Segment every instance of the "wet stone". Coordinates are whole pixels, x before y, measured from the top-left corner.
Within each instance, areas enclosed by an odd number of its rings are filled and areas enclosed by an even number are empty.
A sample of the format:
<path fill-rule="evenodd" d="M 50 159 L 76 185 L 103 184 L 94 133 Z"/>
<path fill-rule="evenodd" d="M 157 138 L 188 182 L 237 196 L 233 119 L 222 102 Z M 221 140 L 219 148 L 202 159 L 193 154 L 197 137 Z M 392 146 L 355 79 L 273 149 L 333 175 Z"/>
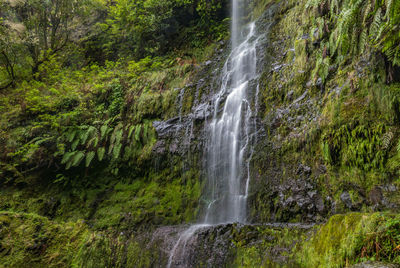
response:
<path fill-rule="evenodd" d="M 342 193 L 340 197 L 341 201 L 345 204 L 346 207 L 351 209 L 353 207 L 352 200 L 350 194 L 346 191 Z"/>

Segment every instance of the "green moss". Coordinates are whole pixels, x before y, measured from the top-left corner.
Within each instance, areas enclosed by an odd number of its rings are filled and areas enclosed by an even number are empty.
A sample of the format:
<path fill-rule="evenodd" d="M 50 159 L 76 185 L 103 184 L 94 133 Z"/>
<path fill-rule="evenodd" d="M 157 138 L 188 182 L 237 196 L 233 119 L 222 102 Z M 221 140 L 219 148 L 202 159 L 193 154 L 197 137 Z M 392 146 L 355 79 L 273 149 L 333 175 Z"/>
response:
<path fill-rule="evenodd" d="M 1 249 L 0 256 L 0 263 L 6 267 L 68 267 L 79 245 L 88 233 L 87 228 L 81 223 L 70 223 L 58 224 L 50 221 L 46 218 L 31 214 L 4 212 L 0 212 L 0 245 Z"/>
<path fill-rule="evenodd" d="M 341 267 L 368 260 L 373 260 L 400 263 L 400 255 L 395 249 L 399 242 L 399 230 L 396 226 L 400 223 L 397 215 L 384 214 L 380 213 L 370 214 L 352 213 L 344 215 L 336 215 L 330 218 L 328 222 L 322 226 L 314 236 L 308 241 L 303 244 L 297 256 L 302 266 L 307 267 Z M 391 235 L 392 239 L 387 237 Z"/>
<path fill-rule="evenodd" d="M 107 199 L 99 205 L 94 215 L 95 228 L 104 229 L 111 227 L 121 229 L 127 229 L 141 225 L 168 225 L 191 221 L 195 218 L 201 191 L 200 181 L 197 172 L 191 170 L 181 175 L 179 170 L 173 171 L 167 169 L 159 173 L 150 173 L 147 178 L 137 179 L 131 184 L 119 182 Z"/>
<path fill-rule="evenodd" d="M 264 226 L 254 227 L 254 231 L 251 227 L 245 227 L 241 229 L 233 234 L 233 242 L 235 246 L 235 257 L 231 267 L 298 267 L 293 257 L 295 253 L 296 247 L 300 246 L 302 241 L 306 239 L 309 230 L 296 227 L 284 227 L 280 228 Z M 248 241 L 254 241 L 251 243 Z"/>

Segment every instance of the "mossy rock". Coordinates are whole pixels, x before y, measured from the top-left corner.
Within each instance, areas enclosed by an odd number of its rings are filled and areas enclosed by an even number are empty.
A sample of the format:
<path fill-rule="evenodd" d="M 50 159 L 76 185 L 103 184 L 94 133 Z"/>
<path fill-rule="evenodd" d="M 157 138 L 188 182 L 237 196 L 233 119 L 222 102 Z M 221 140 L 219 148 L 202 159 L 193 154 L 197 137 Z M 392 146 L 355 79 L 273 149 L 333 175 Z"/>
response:
<path fill-rule="evenodd" d="M 83 223 L 65 223 L 61 224 L 53 222 L 44 217 L 33 214 L 6 212 L 0 212 L 0 267 L 68 267 L 74 257 L 76 252 L 88 233 L 88 230 Z"/>
<path fill-rule="evenodd" d="M 370 260 L 375 261 L 375 260 L 393 263 L 400 264 L 400 253 L 397 249 L 400 242 L 400 218 L 398 214 L 377 213 L 371 214 L 353 213 L 332 216 L 326 224 L 322 225 L 320 229 L 312 236 L 310 240 L 305 242 L 297 254 L 298 259 L 300 264 L 305 267 L 342 267 L 361 262 Z"/>

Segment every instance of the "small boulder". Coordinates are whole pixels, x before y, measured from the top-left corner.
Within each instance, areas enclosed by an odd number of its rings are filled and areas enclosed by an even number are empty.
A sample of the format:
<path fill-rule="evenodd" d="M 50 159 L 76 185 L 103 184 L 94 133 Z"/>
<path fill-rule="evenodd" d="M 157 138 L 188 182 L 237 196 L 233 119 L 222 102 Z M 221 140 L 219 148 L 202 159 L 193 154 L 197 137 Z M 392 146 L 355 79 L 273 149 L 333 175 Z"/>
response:
<path fill-rule="evenodd" d="M 346 207 L 351 209 L 353 207 L 352 200 L 350 194 L 346 191 L 345 191 L 341 194 L 340 198 L 343 203 L 344 203 Z"/>

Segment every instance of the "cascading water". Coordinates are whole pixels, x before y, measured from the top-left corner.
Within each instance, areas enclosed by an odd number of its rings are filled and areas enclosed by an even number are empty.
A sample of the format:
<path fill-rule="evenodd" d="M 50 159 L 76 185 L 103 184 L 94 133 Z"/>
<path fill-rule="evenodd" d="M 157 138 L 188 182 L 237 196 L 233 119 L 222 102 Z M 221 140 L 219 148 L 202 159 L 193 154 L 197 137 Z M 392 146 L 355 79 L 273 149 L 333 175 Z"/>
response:
<path fill-rule="evenodd" d="M 207 173 L 207 184 L 202 198 L 209 201 L 205 211 L 205 216 L 200 220 L 201 224 L 195 224 L 181 234 L 177 242 L 170 253 L 168 267 L 187 267 L 182 261 L 187 243 L 199 229 L 214 225 L 234 222 L 245 223 L 246 219 L 246 209 L 250 176 L 249 163 L 252 152 L 251 144 L 251 126 L 255 124 L 251 119 L 252 113 L 248 90 L 252 81 L 257 77 L 257 57 L 256 48 L 260 38 L 257 38 L 255 22 L 245 25 L 241 23 L 243 15 L 240 5 L 244 0 L 232 0 L 232 24 L 231 35 L 232 51 L 224 65 L 221 78 L 221 88 L 214 98 L 214 112 L 212 120 L 209 126 L 209 143 L 207 147 L 207 157 L 206 161 Z"/>
<path fill-rule="evenodd" d="M 233 222 L 239 222 L 244 223 L 246 219 L 246 202 L 248 194 L 249 176 L 245 161 L 249 151 L 251 105 L 247 98 L 247 91 L 250 81 L 256 77 L 256 69 L 257 61 L 256 50 L 255 23 L 245 26 L 242 32 L 246 32 L 244 41 L 234 48 L 224 67 L 221 89 L 215 101 L 214 115 L 210 127 L 211 140 L 208 146 L 207 161 L 208 190 L 205 192 L 210 203 L 206 212 L 205 223 L 213 224 Z M 222 112 L 220 112 L 220 105 L 224 102 Z"/>

